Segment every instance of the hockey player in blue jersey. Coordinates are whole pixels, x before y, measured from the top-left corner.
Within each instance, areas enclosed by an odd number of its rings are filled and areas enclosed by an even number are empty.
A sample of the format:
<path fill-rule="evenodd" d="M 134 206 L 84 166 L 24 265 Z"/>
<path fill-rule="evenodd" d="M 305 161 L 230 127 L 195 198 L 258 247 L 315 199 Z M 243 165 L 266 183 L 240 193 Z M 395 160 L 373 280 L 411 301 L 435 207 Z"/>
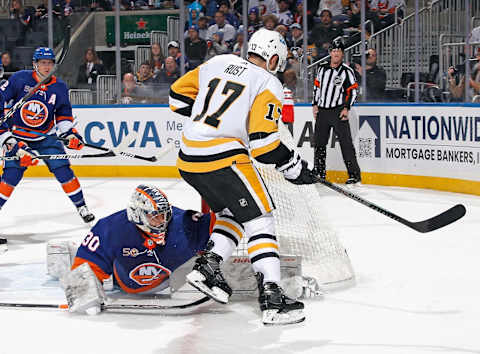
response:
<path fill-rule="evenodd" d="M 39 88 L 14 114 L 9 120 L 0 126 L 0 145 L 5 148 L 7 156 L 18 156 L 19 160 L 5 162 L 0 184 L 0 209 L 6 203 L 15 188 L 22 178 L 26 168 L 39 163 L 35 158 L 36 154 L 66 154 L 63 145 L 56 137 L 56 130 L 60 133 L 60 137 L 65 139 L 67 148 L 79 150 L 83 147 L 83 138 L 74 128 L 72 110 L 68 95 L 68 89 L 65 83 L 53 75 L 50 80 Z M 9 79 L 0 86 L 0 108 L 4 107 L 5 103 L 11 100 L 18 101 L 40 81 L 49 75 L 55 66 L 55 55 L 52 49 L 41 47 L 36 49 L 33 55 L 33 70 L 23 70 L 15 73 Z M 47 167 L 61 184 L 64 191 L 72 201 L 84 221 L 89 222 L 93 220 L 94 216 L 87 208 L 79 181 L 70 167 L 69 160 L 45 160 Z M 3 118 L 3 109 L 0 109 L 0 118 Z"/>
<path fill-rule="evenodd" d="M 157 292 L 166 289 L 169 284 L 169 277 L 172 272 L 206 247 L 210 234 L 210 229 L 214 221 L 209 214 L 203 214 L 190 210 L 184 210 L 170 205 L 166 196 L 161 190 L 156 187 L 148 185 L 139 185 L 132 195 L 127 208 L 99 220 L 83 241 L 76 254 L 73 264 L 72 270 L 87 262 L 99 280 L 103 281 L 113 275 L 114 283 L 127 293 L 134 293 Z M 223 227 L 225 233 L 234 233 L 235 225 Z"/>

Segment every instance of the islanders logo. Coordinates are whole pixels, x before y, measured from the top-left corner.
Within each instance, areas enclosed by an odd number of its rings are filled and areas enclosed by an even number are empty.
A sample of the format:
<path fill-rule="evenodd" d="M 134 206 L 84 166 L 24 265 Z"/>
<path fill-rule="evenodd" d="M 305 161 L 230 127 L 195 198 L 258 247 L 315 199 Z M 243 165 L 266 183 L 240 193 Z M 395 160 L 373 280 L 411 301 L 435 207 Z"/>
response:
<path fill-rule="evenodd" d="M 129 277 L 140 286 L 158 285 L 168 278 L 172 272 L 170 270 L 158 264 L 154 263 L 144 263 L 139 265 L 129 272 Z"/>
<path fill-rule="evenodd" d="M 42 102 L 37 100 L 32 100 L 27 102 L 21 107 L 20 111 L 20 115 L 23 122 L 30 127 L 36 128 L 40 126 L 45 123 L 48 118 L 48 109 L 46 105 Z"/>

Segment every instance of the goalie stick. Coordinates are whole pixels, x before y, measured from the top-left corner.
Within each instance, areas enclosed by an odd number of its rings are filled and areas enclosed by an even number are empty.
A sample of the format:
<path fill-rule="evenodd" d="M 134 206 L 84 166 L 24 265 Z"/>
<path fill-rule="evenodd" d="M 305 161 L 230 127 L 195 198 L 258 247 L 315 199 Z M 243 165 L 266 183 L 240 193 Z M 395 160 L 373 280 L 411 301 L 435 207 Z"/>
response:
<path fill-rule="evenodd" d="M 425 233 L 433 231 L 448 225 L 458 220 L 464 216 L 466 212 L 465 206 L 461 204 L 458 204 L 443 212 L 433 217 L 426 220 L 415 222 L 410 221 L 403 218 L 373 203 L 366 200 L 355 194 L 343 189 L 340 187 L 332 183 L 322 179 L 318 179 L 317 182 L 333 190 L 370 208 L 421 233 Z"/>
<path fill-rule="evenodd" d="M 176 305 L 169 305 L 147 304 L 128 304 L 124 303 L 112 304 L 102 304 L 102 310 L 107 311 L 135 310 L 146 311 L 163 311 L 182 310 L 192 308 L 199 305 L 204 303 L 210 300 L 210 298 L 206 296 L 199 299 L 188 303 Z M 35 303 L 37 304 L 29 303 L 0 303 L 0 307 L 15 308 L 41 308 L 64 309 L 68 309 L 68 304 L 49 304 Z"/>
<path fill-rule="evenodd" d="M 65 58 L 69 50 L 70 42 L 70 36 L 71 24 L 66 24 L 64 31 L 64 42 L 61 54 L 59 59 L 55 67 L 49 75 L 42 80 L 37 83 L 29 92 L 13 105 L 11 109 L 5 114 L 3 118 L 0 119 L 0 125 L 7 121 L 8 119 L 12 117 L 15 112 L 30 98 L 34 95 L 41 86 L 48 82 L 55 73 Z"/>

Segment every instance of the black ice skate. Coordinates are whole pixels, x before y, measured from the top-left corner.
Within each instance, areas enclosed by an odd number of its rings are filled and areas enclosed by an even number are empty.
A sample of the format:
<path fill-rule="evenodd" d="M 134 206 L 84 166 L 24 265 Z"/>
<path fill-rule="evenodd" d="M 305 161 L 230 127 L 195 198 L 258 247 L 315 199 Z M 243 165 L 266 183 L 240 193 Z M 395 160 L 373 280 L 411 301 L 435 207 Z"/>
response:
<path fill-rule="evenodd" d="M 232 290 L 225 280 L 220 269 L 220 264 L 222 261 L 222 257 L 210 251 L 205 251 L 205 253 L 199 256 L 196 260 L 192 271 L 186 277 L 188 283 L 217 302 L 224 304 L 228 304 L 228 300 L 232 293 Z"/>
<path fill-rule="evenodd" d="M 95 218 L 95 217 L 88 209 L 86 205 L 82 206 L 77 208 L 79 214 L 82 218 L 85 223 L 88 223 L 94 220 Z"/>
<path fill-rule="evenodd" d="M 349 177 L 345 183 L 347 185 L 352 186 L 357 185 L 361 185 L 361 178 L 359 176 L 353 175 Z"/>
<path fill-rule="evenodd" d="M 279 325 L 292 324 L 302 322 L 305 320 L 305 316 L 303 312 L 304 304 L 288 297 L 283 293 L 283 289 L 276 284 L 277 283 L 269 282 L 263 283 L 263 274 L 259 272 L 255 274 L 257 280 L 259 291 L 259 302 L 262 313 L 262 320 L 264 325 Z"/>
<path fill-rule="evenodd" d="M 7 239 L 0 237 L 0 254 L 4 253 L 8 250 L 7 243 Z"/>

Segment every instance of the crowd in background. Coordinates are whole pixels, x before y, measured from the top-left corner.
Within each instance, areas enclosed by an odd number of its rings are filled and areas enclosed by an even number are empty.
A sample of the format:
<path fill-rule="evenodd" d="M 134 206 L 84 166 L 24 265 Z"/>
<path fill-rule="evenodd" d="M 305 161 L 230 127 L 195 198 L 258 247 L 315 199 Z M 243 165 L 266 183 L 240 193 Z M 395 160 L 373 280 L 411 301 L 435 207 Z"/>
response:
<path fill-rule="evenodd" d="M 237 0 L 198 0 L 186 5 L 187 13 L 183 37 L 185 53 L 180 52 L 180 42 L 170 41 L 166 50 L 157 43 L 152 44 L 150 57 L 143 62 L 122 66 L 122 103 L 165 103 L 169 87 L 180 75 L 183 61 L 185 72 L 195 68 L 215 55 L 232 54 L 244 57 L 244 44 L 254 32 L 261 28 L 278 31 L 284 37 L 289 49 L 287 69 L 298 78 L 303 57 L 303 39 L 307 37 L 307 62 L 311 64 L 327 56 L 329 46 L 333 39 L 342 37 L 346 48 L 360 41 L 360 14 L 361 0 L 323 0 L 307 1 L 307 34 L 303 30 L 303 12 L 304 0 L 249 0 L 247 24 L 242 23 L 242 2 Z M 366 47 L 366 68 L 361 68 L 360 57 L 353 58 L 349 65 L 354 69 L 359 83 L 366 74 L 367 91 L 366 100 L 386 100 L 386 73 L 377 63 L 377 51 Z M 366 0 L 366 39 L 373 33 L 401 20 L 405 8 L 403 0 Z M 93 48 L 87 48 L 73 88 L 87 88 L 95 91 L 97 76 L 115 73 L 115 67 L 104 65 Z M 22 6 L 21 0 L 11 0 L 10 18 L 16 19 L 23 25 L 17 44 L 21 45 L 26 31 L 46 21 L 48 0 L 35 9 Z M 465 80 L 461 66 L 448 70 L 448 88 L 451 94 L 451 100 L 461 100 Z M 147 0 L 121 0 L 122 9 L 144 8 L 149 9 L 161 6 L 179 6 L 174 2 Z M 71 15 L 81 0 L 53 0 L 55 18 L 61 19 Z M 480 94 L 480 77 L 476 57 L 472 62 L 472 76 L 470 83 L 473 95 Z M 23 66 L 12 61 L 10 53 L 6 52 L 1 54 L 4 71 L 13 72 Z M 111 10 L 113 3 L 109 0 L 90 2 L 90 10 Z M 432 58 L 437 70 L 427 79 L 433 83 L 438 81 L 438 58 Z M 480 42 L 480 26 L 472 30 L 471 42 Z M 291 88 L 294 97 L 303 97 L 302 87 Z M 284 75 L 280 73 L 279 78 L 284 83 Z"/>

